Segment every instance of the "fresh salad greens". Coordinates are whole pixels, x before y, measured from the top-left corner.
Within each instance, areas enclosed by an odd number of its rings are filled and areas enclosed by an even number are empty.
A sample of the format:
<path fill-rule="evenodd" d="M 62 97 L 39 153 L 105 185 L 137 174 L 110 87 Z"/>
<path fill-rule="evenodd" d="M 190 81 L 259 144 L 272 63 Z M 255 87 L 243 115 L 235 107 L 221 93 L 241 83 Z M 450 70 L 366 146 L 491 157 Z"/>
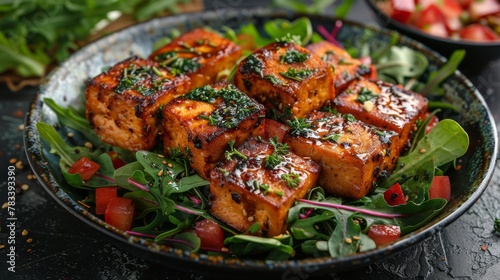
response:
<path fill-rule="evenodd" d="M 369 235 L 369 228 L 373 225 L 399 226 L 402 236 L 427 223 L 437 215 L 447 204 L 446 198 L 429 198 L 429 189 L 434 175 L 441 175 L 453 161 L 465 154 L 469 144 L 468 135 L 456 121 L 449 119 L 442 120 L 427 134 L 423 133 L 430 119 L 418 123 L 419 129 L 415 134 L 414 142 L 408 153 L 401 156 L 394 172 L 378 185 L 369 195 L 354 201 L 327 195 L 321 187 L 315 187 L 302 199 L 298 199 L 288 213 L 288 231 L 278 236 L 268 238 L 251 235 L 259 229 L 258 223 L 243 233 L 236 232 L 210 215 L 207 188 L 209 183 L 190 169 L 181 151 L 172 148 L 168 157 L 153 151 L 126 152 L 101 142 L 84 117 L 83 112 L 70 108 L 63 108 L 50 99 L 43 100 L 57 115 L 61 126 L 59 130 L 48 124 L 40 122 L 36 124 L 41 137 L 50 148 L 50 153 L 59 157 L 59 167 L 67 184 L 84 192 L 89 191 L 87 203 L 92 203 L 93 193 L 97 188 L 108 186 L 119 186 L 124 198 L 133 199 L 139 214 L 135 218 L 134 226 L 128 233 L 193 252 L 201 251 L 200 238 L 191 232 L 194 223 L 206 219 L 217 223 L 224 231 L 226 250 L 209 253 L 276 260 L 325 256 L 340 257 L 376 248 L 376 243 Z M 459 51 L 443 68 L 431 71 L 425 84 L 422 78 L 429 64 L 425 55 L 406 47 L 396 45 L 399 37 L 394 36 L 376 52 L 371 52 L 369 41 L 375 35 L 368 28 L 357 51 L 347 42 L 346 47 L 359 57 L 373 56 L 369 59 L 376 65 L 381 77 L 402 84 L 408 83 L 426 89 L 430 92 L 439 92 L 441 82 L 455 70 L 462 55 Z M 254 24 L 246 24 L 237 31 L 225 27 L 225 35 L 238 43 L 241 34 L 252 37 L 257 47 L 285 38 L 298 38 L 301 44 L 322 39 L 313 31 L 310 19 L 300 18 L 292 22 L 284 19 L 271 20 L 265 23 L 262 35 Z M 83 156 L 100 164 L 98 172 L 89 180 L 82 180 L 81 174 L 69 174 L 68 169 Z M 384 197 L 384 192 L 398 182 L 407 196 L 406 203 L 390 206 Z M 275 152 L 266 158 L 266 166 L 275 166 L 288 151 L 288 146 L 273 138 L 270 143 L 275 147 Z M 298 118 L 288 121 L 293 133 L 306 133 L 309 127 Z M 229 159 L 246 159 L 230 141 L 225 156 Z M 76 137 L 69 137 L 61 127 L 69 127 L 75 134 L 84 135 L 91 145 L 76 141 Z M 124 166 L 115 169 L 112 160 L 112 152 L 119 152 L 126 161 Z M 300 54 L 295 53 L 283 58 L 284 61 L 302 59 Z M 334 32 L 328 33 L 334 40 L 342 25 L 337 22 Z M 258 64 L 247 66 L 248 71 L 260 72 Z M 292 187 L 297 178 L 285 178 Z M 498 230 L 500 223 L 496 219 L 494 227 Z M 430 113 L 429 118 L 438 112 Z"/>
<path fill-rule="evenodd" d="M 1 1 L 0 7 L 0 74 L 10 70 L 21 77 L 40 77 L 44 75 L 49 64 L 58 63 L 69 57 L 69 53 L 79 48 L 78 43 L 85 40 L 96 31 L 96 25 L 103 20 L 109 20 L 110 12 L 133 15 L 139 22 L 157 15 L 164 11 L 178 12 L 177 4 L 190 2 L 187 0 L 152 1 L 128 0 L 82 1 L 71 1 L 67 0 L 49 1 L 34 0 L 36 1 Z"/>

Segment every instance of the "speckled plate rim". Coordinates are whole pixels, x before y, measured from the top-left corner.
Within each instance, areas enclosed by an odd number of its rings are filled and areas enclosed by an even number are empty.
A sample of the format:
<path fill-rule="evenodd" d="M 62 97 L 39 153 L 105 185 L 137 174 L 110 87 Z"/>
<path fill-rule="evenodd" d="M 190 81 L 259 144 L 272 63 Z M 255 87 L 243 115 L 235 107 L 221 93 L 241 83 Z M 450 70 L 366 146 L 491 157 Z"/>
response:
<path fill-rule="evenodd" d="M 40 89 L 33 101 L 25 122 L 24 142 L 29 163 L 40 183 L 47 191 L 63 208 L 88 225 L 109 237 L 119 246 L 139 253 L 149 260 L 178 270 L 208 273 L 234 272 L 243 275 L 282 273 L 299 269 L 302 273 L 317 274 L 367 265 L 418 243 L 437 232 L 460 216 L 477 201 L 486 188 L 493 174 L 498 151 L 498 137 L 494 120 L 482 96 L 468 79 L 457 71 L 454 77 L 467 88 L 471 98 L 482 105 L 485 140 L 485 149 L 490 155 L 483 155 L 485 162 L 479 171 L 481 176 L 477 178 L 469 196 L 461 198 L 452 210 L 406 236 L 394 243 L 366 252 L 340 258 L 324 258 L 284 261 L 274 261 L 214 258 L 203 254 L 192 254 L 173 249 L 164 250 L 158 246 L 144 239 L 130 236 L 108 225 L 70 197 L 59 185 L 44 159 L 41 143 L 35 124 L 42 119 L 43 97 L 66 78 L 67 72 L 72 63 L 77 63 L 84 57 L 85 52 L 108 47 L 124 36 L 150 30 L 158 26 L 174 25 L 181 22 L 202 24 L 207 21 L 245 17 L 278 18 L 294 18 L 302 15 L 260 8 L 253 10 L 222 10 L 180 15 L 152 20 L 126 29 L 110 35 L 95 42 L 77 52 L 68 60 L 50 74 L 47 82 Z M 400 43 L 417 47 L 428 56 L 442 65 L 445 61 L 443 57 L 409 38 L 401 36 Z M 360 26 L 379 33 L 391 35 L 392 31 L 345 21 L 349 25 Z M 313 20 L 334 22 L 332 17 L 318 16 L 307 15 Z"/>

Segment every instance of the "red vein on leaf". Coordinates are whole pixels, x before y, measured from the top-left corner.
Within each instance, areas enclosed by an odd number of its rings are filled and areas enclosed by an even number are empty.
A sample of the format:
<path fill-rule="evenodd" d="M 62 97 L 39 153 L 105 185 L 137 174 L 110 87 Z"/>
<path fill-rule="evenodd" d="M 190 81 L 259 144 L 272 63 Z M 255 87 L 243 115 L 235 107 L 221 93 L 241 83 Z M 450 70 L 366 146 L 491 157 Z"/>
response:
<path fill-rule="evenodd" d="M 342 48 L 343 46 L 328 32 L 324 26 L 320 25 L 319 24 L 318 29 L 317 27 L 318 31 L 326 40 L 335 45 Z"/>
<path fill-rule="evenodd" d="M 110 182 L 114 183 L 116 182 L 115 179 L 112 178 L 106 175 L 100 173 L 96 173 L 95 175 L 104 179 Z"/>
<path fill-rule="evenodd" d="M 128 183 L 129 183 L 142 190 L 148 191 L 149 193 L 149 189 L 145 186 L 134 180 L 130 178 L 128 178 Z"/>
<path fill-rule="evenodd" d="M 340 209 L 350 211 L 357 212 L 368 215 L 386 218 L 398 218 L 407 216 L 408 215 L 400 214 L 396 214 L 386 213 L 370 210 L 358 208 L 350 206 L 332 203 L 324 202 L 313 201 L 304 199 L 298 199 L 298 201 L 309 204 L 313 205 L 326 207 Z"/>

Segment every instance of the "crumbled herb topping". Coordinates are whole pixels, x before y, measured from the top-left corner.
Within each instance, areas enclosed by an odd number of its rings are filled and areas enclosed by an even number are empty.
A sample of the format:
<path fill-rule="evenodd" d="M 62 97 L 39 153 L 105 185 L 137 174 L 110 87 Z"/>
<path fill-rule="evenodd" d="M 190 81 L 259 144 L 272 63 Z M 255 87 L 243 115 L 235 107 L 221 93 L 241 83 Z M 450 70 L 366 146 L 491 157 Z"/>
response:
<path fill-rule="evenodd" d="M 243 154 L 236 149 L 234 147 L 235 141 L 233 140 L 231 140 L 228 142 L 229 146 L 229 150 L 226 150 L 224 156 L 225 154 L 225 158 L 229 161 L 232 160 L 234 156 L 236 156 L 242 159 L 247 159 L 247 156 Z"/>
<path fill-rule="evenodd" d="M 259 110 L 259 106 L 250 98 L 232 85 L 219 89 L 215 89 L 209 85 L 197 88 L 191 91 L 184 96 L 185 98 L 212 104 L 218 98 L 222 98 L 225 106 L 222 106 L 216 109 L 209 115 L 199 115 L 200 118 L 208 120 L 210 125 L 225 128 L 233 128 L 239 125 L 240 122 Z"/>
<path fill-rule="evenodd" d="M 252 54 L 247 57 L 247 58 L 245 62 L 242 66 L 242 73 L 248 74 L 252 73 L 256 73 L 262 77 L 263 76 L 262 71 L 264 66 L 262 62 L 254 55 L 256 54 Z"/>
<path fill-rule="evenodd" d="M 297 135 L 304 136 L 308 135 L 311 131 L 311 124 L 304 118 L 300 118 L 294 117 L 294 119 L 292 120 L 288 120 L 287 123 L 290 127 L 291 129 L 290 134 L 293 135 Z"/>
<path fill-rule="evenodd" d="M 157 91 L 161 90 L 162 86 L 170 80 L 162 77 L 161 71 L 155 67 L 147 66 L 139 66 L 132 64 L 123 70 L 122 77 L 114 89 L 115 93 L 121 94 L 127 90 L 135 90 L 140 93 L 144 96 L 148 96 L 152 95 Z M 151 85 L 146 86 L 145 83 L 146 79 L 151 81 Z"/>
<path fill-rule="evenodd" d="M 322 60 L 325 61 L 330 61 L 330 57 L 333 56 L 335 56 L 335 52 L 334 52 L 330 50 L 326 52 L 325 53 L 322 57 Z"/>
<path fill-rule="evenodd" d="M 293 188 L 297 187 L 300 183 L 300 178 L 299 174 L 293 173 L 289 173 L 287 174 L 283 174 L 281 175 L 281 179 L 285 181 L 288 186 L 288 187 Z"/>
<path fill-rule="evenodd" d="M 335 133 L 332 133 L 328 134 L 323 137 L 322 136 L 322 140 L 329 141 L 336 143 L 338 143 L 339 137 L 340 139 L 341 134 Z"/>
<path fill-rule="evenodd" d="M 274 149 L 273 153 L 265 158 L 265 168 L 269 169 L 273 169 L 284 161 L 284 157 L 283 156 L 289 153 L 289 148 L 287 144 L 286 143 L 284 144 L 279 142 L 277 136 L 276 136 L 272 138 L 271 137 L 270 142 Z"/>
<path fill-rule="evenodd" d="M 360 91 L 355 101 L 362 103 L 366 102 L 367 101 L 373 101 L 375 100 L 380 96 L 377 94 L 365 87 L 363 87 Z"/>
<path fill-rule="evenodd" d="M 279 43 L 291 43 L 299 45 L 302 45 L 301 36 L 297 35 L 291 35 L 290 33 L 286 33 L 288 34 L 281 38 L 278 38 L 275 40 Z"/>
<path fill-rule="evenodd" d="M 285 72 L 280 72 L 280 75 L 284 76 L 283 77 L 297 81 L 301 81 L 305 78 L 310 77 L 314 72 L 314 70 L 310 69 L 300 69 L 300 70 L 292 68 L 290 68 Z"/>
<path fill-rule="evenodd" d="M 270 82 L 273 85 L 280 85 L 281 83 L 277 78 L 276 76 L 272 75 L 265 75 L 264 78 L 265 80 Z"/>
<path fill-rule="evenodd" d="M 178 53 L 182 51 L 170 51 L 158 55 L 154 57 L 154 60 L 159 62 L 160 66 L 161 66 L 167 69 L 174 75 L 178 75 L 190 73 L 197 71 L 202 65 L 198 62 L 198 57 L 188 58 L 179 57 Z M 190 46 L 185 46 L 189 51 L 191 50 Z"/>
<path fill-rule="evenodd" d="M 283 63 L 291 64 L 294 63 L 301 63 L 305 61 L 309 58 L 309 54 L 300 52 L 294 49 L 290 50 L 287 50 L 285 54 L 280 56 L 280 62 Z"/>

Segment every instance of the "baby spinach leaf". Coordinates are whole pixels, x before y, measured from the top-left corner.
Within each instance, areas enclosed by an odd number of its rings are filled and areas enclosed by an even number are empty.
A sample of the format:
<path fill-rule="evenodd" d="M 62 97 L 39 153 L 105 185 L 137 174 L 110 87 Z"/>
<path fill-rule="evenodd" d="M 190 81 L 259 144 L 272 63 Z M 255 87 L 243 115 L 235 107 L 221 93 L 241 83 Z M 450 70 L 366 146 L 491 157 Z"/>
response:
<path fill-rule="evenodd" d="M 355 236 L 358 237 L 361 235 L 361 229 L 359 223 L 355 223 L 354 220 L 359 214 L 355 213 L 347 216 L 339 210 L 334 210 L 333 212 L 337 221 L 337 224 L 333 232 L 328 240 L 328 250 L 331 257 L 339 257 L 353 254 L 358 250 L 360 239 L 354 238 Z"/>
<path fill-rule="evenodd" d="M 397 166 L 393 173 L 384 181 L 378 186 L 385 189 L 397 182 L 403 183 L 409 179 L 414 177 L 418 172 L 424 169 L 429 170 L 438 167 L 455 159 L 465 154 L 468 148 L 469 142 L 469 137 L 465 131 L 456 121 L 449 119 L 444 119 L 439 122 L 430 132 L 419 141 L 414 151 L 407 155 L 399 158 Z"/>
<path fill-rule="evenodd" d="M 332 212 L 326 211 L 323 214 L 314 216 L 309 218 L 301 219 L 296 220 L 290 227 L 290 231 L 292 235 L 295 239 L 300 240 L 316 238 L 320 233 L 315 229 L 315 225 L 320 222 L 334 219 Z"/>
<path fill-rule="evenodd" d="M 274 238 L 268 238 L 246 235 L 239 234 L 225 239 L 224 244 L 229 245 L 232 253 L 238 256 L 246 256 L 265 253 L 268 253 L 268 257 L 267 260 L 273 260 L 269 257 L 278 256 L 282 259 L 285 256 L 290 256 L 293 252 L 293 248 L 289 245 L 284 244 L 278 240 Z M 284 254 L 278 254 L 272 251 L 278 251 Z"/>

